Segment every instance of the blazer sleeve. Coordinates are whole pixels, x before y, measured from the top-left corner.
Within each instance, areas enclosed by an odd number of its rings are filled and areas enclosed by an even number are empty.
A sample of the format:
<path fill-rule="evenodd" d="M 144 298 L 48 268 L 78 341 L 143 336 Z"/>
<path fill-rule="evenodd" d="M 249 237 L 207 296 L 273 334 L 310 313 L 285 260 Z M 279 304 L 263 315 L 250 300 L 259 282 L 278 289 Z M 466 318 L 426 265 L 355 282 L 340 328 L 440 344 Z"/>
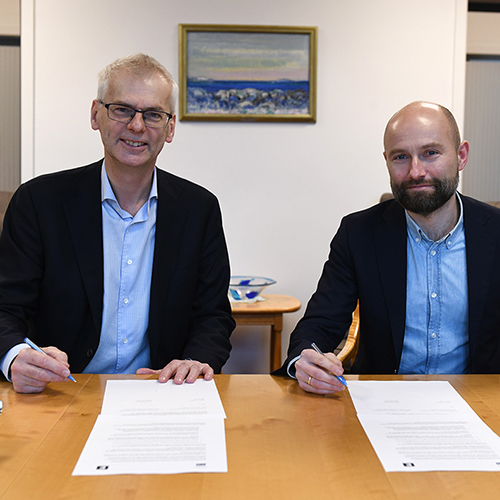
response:
<path fill-rule="evenodd" d="M 218 373 L 228 358 L 231 347 L 229 337 L 235 326 L 228 299 L 229 261 L 222 224 L 222 217 L 217 198 L 205 189 L 170 174 L 160 172 L 157 225 L 151 294 L 149 333 L 152 368 L 161 369 L 173 359 L 192 359 L 209 364 Z"/>
<path fill-rule="evenodd" d="M 229 259 L 223 230 L 221 213 L 218 202 L 215 201 L 208 219 L 203 240 L 203 246 L 197 272 L 197 282 L 196 291 L 193 302 L 187 341 L 183 353 L 184 357 L 199 360 L 210 364 L 215 371 L 219 372 L 229 356 L 231 346 L 229 338 L 231 333 L 235 327 L 235 322 L 231 314 L 231 310 L 228 298 L 228 287 L 230 274 Z"/>
<path fill-rule="evenodd" d="M 14 195 L 5 215 L 3 230 L 0 239 L 0 358 L 15 345 L 23 342 L 24 337 L 28 334 L 30 322 L 36 314 L 38 306 L 38 296 L 40 282 L 43 276 L 43 252 L 34 208 L 28 187 L 22 185 Z"/>

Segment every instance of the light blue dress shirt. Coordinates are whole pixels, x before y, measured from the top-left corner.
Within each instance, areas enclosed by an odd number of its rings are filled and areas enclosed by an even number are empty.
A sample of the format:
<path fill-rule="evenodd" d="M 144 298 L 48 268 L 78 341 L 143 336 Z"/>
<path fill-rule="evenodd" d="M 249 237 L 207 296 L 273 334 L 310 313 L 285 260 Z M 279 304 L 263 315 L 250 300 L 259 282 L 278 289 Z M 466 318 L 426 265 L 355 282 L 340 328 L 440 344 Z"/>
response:
<path fill-rule="evenodd" d="M 153 262 L 156 225 L 157 197 L 156 168 L 154 173 L 152 186 L 148 200 L 134 217 L 120 207 L 115 196 L 103 165 L 101 177 L 103 237 L 104 281 L 103 314 L 99 346 L 92 360 L 83 372 L 88 373 L 133 373 L 140 367 L 151 367 L 149 343 L 147 332 L 149 317 L 150 291 Z"/>
<path fill-rule="evenodd" d="M 470 373 L 468 321 L 468 298 L 465 235 L 464 231 L 462 201 L 457 193 L 460 207 L 459 221 L 450 233 L 437 242 L 431 241 L 407 213 L 407 296 L 405 333 L 402 355 L 398 374 L 457 374 Z"/>

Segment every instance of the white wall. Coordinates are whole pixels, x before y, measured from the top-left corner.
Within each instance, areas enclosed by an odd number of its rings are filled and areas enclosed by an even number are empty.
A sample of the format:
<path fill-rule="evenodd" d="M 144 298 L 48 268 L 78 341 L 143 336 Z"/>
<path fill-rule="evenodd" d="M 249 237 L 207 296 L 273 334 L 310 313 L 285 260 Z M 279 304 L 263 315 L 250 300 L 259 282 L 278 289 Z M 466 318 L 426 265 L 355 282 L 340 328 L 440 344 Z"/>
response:
<path fill-rule="evenodd" d="M 296 295 L 305 304 L 314 290 L 333 235 L 343 215 L 373 205 L 389 187 L 382 152 L 382 135 L 386 122 L 396 110 L 415 99 L 435 100 L 451 108 L 462 121 L 465 70 L 466 0 L 314 0 L 254 0 L 249 4 L 227 0 L 145 0 L 139 4 L 130 0 L 45 0 L 33 6 L 33 0 L 23 0 L 24 101 L 23 142 L 23 178 L 91 162 L 103 155 L 99 137 L 89 126 L 90 102 L 94 96 L 97 71 L 117 57 L 141 51 L 156 57 L 177 76 L 178 72 L 178 23 L 207 23 L 318 26 L 318 120 L 316 124 L 213 123 L 180 122 L 174 142 L 166 146 L 158 161 L 160 167 L 200 183 L 218 195 L 222 206 L 233 274 L 258 274 L 278 280 L 268 292 Z M 268 337 L 264 328 L 239 329 L 233 336 L 234 351 L 224 372 L 266 372 L 268 368 Z M 285 316 L 284 352 L 289 334 L 304 310 Z M 32 131 L 29 116 L 34 116 Z"/>

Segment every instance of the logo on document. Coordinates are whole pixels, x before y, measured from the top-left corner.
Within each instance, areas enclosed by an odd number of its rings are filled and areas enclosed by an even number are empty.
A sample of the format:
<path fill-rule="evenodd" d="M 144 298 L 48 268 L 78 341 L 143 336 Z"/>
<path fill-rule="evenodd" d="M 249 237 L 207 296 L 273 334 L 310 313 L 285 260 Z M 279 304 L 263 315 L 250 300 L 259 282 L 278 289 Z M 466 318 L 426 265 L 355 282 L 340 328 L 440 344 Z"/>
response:
<path fill-rule="evenodd" d="M 415 467 L 415 464 L 413 463 L 409 462 L 407 463 L 403 463 L 403 466 L 406 467 Z"/>
<path fill-rule="evenodd" d="M 107 465 L 99 465 L 95 468 L 98 470 L 106 470 L 110 467 Z"/>

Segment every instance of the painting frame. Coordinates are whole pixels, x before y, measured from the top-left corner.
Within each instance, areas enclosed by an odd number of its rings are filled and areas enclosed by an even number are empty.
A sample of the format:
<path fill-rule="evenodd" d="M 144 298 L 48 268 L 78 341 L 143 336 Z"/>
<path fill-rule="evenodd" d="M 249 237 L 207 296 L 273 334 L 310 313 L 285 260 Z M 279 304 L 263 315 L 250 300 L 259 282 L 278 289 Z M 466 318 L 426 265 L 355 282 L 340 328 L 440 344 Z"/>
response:
<path fill-rule="evenodd" d="M 192 121 L 288 122 L 316 122 L 317 35 L 317 27 L 265 26 L 259 25 L 185 24 L 179 24 L 179 120 Z"/>

